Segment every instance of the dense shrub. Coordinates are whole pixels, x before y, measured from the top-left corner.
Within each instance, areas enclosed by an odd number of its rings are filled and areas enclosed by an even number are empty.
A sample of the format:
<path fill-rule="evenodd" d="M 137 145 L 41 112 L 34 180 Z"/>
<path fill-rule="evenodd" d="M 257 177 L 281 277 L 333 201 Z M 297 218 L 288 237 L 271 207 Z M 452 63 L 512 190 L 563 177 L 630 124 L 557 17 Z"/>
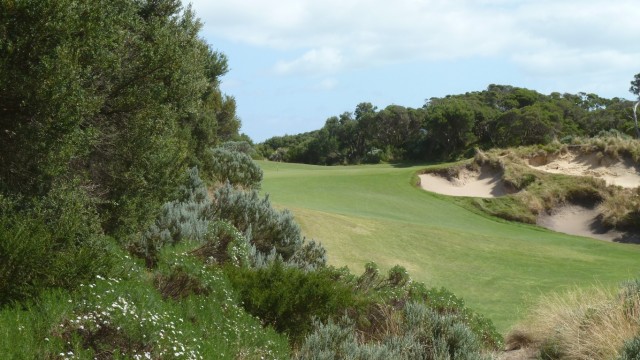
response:
<path fill-rule="evenodd" d="M 259 189 L 263 174 L 261 169 L 255 164 L 250 156 L 245 153 L 223 148 L 210 149 L 208 153 L 203 166 L 206 177 L 212 180 L 222 183 L 229 183 L 233 185 L 248 189 Z"/>
<path fill-rule="evenodd" d="M 227 220 L 243 233 L 250 232 L 251 243 L 261 252 L 267 254 L 271 252 L 273 248 L 285 261 L 289 260 L 302 245 L 303 241 L 300 228 L 289 211 L 278 211 L 272 207 L 268 197 L 261 199 L 256 191 L 241 191 L 234 189 L 231 185 L 227 184 L 217 190 L 214 195 L 215 201 L 213 208 L 214 217 Z"/>
<path fill-rule="evenodd" d="M 249 142 L 245 141 L 228 141 L 221 144 L 218 148 L 230 151 L 235 152 L 243 153 L 252 157 L 253 157 L 256 152 L 253 146 Z"/>
<path fill-rule="evenodd" d="M 313 329 L 313 319 L 324 321 L 332 317 L 338 316 L 348 309 L 357 305 L 357 300 L 351 287 L 342 282 L 336 281 L 336 277 L 341 275 L 328 267 L 309 272 L 292 267 L 288 267 L 277 261 L 264 268 L 250 269 L 227 266 L 225 271 L 231 282 L 239 294 L 241 302 L 248 312 L 260 318 L 265 323 L 271 325 L 277 330 L 285 333 L 296 342 L 300 340 Z"/>
<path fill-rule="evenodd" d="M 356 360 L 375 360 L 398 359 L 398 353 L 383 345 L 375 344 L 362 344 L 358 342 L 355 329 L 353 325 L 348 318 L 344 318 L 341 323 L 330 320 L 325 324 L 317 322 L 314 332 L 308 335 L 301 347 L 296 355 L 296 359 L 305 360 L 343 359 Z"/>
<path fill-rule="evenodd" d="M 204 241 L 209 230 L 210 222 L 208 215 L 211 203 L 204 182 L 200 179 L 197 167 L 188 171 L 186 182 L 178 190 L 175 199 L 164 204 L 154 224 L 149 227 L 140 237 L 129 244 L 130 251 L 135 254 L 145 259 L 149 267 L 155 266 L 158 253 L 162 247 L 169 244 L 174 245 L 185 239 Z"/>
<path fill-rule="evenodd" d="M 356 336 L 355 328 L 348 318 L 343 319 L 341 324 L 329 321 L 325 324 L 317 323 L 315 331 L 307 336 L 297 356 L 298 359 L 413 359 L 419 360 L 460 359 L 460 360 L 485 359 L 482 345 L 471 330 L 452 316 L 438 314 L 423 304 L 415 303 L 408 303 L 397 317 L 386 318 L 388 329 L 377 342 L 362 342 Z"/>
<path fill-rule="evenodd" d="M 0 197 L 0 305 L 11 301 L 22 300 L 35 296 L 47 288 L 73 289 L 83 282 L 109 270 L 111 263 L 108 252 L 110 246 L 108 240 L 102 233 L 95 209 L 86 194 L 70 185 L 56 185 L 46 198 L 30 201 L 14 201 Z"/>

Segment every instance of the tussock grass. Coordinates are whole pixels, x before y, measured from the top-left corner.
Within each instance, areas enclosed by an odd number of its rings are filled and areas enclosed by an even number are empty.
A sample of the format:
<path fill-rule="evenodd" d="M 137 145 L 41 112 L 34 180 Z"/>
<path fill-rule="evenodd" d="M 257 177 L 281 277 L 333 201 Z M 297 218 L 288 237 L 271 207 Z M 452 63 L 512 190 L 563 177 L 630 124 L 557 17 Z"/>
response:
<path fill-rule="evenodd" d="M 639 316 L 640 312 L 640 295 L 637 281 L 625 285 L 617 292 L 598 287 L 587 289 L 577 289 L 561 294 L 553 294 L 542 297 L 527 319 L 508 334 L 506 341 L 508 347 L 513 349 L 531 346 L 538 349 L 539 357 L 557 359 L 614 359 L 618 358 L 625 342 L 633 338 L 640 330 Z"/>

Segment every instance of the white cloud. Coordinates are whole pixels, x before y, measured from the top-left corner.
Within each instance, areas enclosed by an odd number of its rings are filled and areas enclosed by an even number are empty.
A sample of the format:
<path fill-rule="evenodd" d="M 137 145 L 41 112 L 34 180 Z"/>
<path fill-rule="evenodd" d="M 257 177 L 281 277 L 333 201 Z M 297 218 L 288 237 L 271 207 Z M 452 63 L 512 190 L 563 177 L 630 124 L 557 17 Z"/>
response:
<path fill-rule="evenodd" d="M 333 90 L 337 87 L 338 83 L 337 79 L 333 78 L 328 78 L 321 80 L 317 87 L 317 89 L 325 91 Z"/>
<path fill-rule="evenodd" d="M 207 34 L 256 46 L 302 53 L 298 58 L 283 58 L 273 66 L 278 74 L 310 73 L 334 73 L 341 70 L 420 60 L 435 61 L 476 57 L 507 59 L 513 61 L 532 75 L 559 75 L 612 67 L 619 67 L 630 74 L 637 72 L 637 61 L 640 50 L 640 8 L 636 0 L 414 0 L 314 0 L 281 0 L 274 2 L 254 0 L 215 1 L 195 0 L 194 5 L 198 15 L 205 21 Z"/>
<path fill-rule="evenodd" d="M 289 61 L 279 61 L 275 66 L 275 71 L 280 74 L 315 72 L 334 72 L 340 69 L 343 62 L 343 58 L 339 50 L 331 48 L 322 48 L 318 49 L 313 49 L 308 51 L 299 58 Z"/>

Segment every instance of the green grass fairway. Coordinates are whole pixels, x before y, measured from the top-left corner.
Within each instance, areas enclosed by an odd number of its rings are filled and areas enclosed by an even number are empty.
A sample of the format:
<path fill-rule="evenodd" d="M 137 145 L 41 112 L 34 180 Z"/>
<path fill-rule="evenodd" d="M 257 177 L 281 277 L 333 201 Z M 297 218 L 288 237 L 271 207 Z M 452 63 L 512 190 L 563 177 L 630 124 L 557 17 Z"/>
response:
<path fill-rule="evenodd" d="M 491 318 L 499 329 L 504 332 L 526 313 L 527 306 L 541 294 L 551 291 L 595 284 L 613 286 L 640 273 L 640 246 L 612 243 L 560 234 L 532 226 L 495 219 L 465 209 L 449 198 L 424 191 L 410 184 L 414 173 L 425 166 L 395 167 L 391 165 L 327 167 L 260 161 L 260 165 L 264 171 L 263 192 L 268 193 L 273 204 L 292 210 L 306 237 L 319 240 L 327 248 L 330 263 L 337 266 L 347 266 L 359 274 L 367 261 L 374 261 L 384 268 L 399 264 L 406 268 L 414 279 L 436 287 L 444 286 L 463 298 L 473 308 Z"/>

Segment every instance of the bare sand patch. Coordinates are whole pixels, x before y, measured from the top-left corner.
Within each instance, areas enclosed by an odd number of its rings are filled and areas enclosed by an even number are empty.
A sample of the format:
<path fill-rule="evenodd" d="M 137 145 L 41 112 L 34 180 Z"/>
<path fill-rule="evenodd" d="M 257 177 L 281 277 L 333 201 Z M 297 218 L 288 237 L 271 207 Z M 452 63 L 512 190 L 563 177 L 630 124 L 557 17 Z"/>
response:
<path fill-rule="evenodd" d="M 616 185 L 628 188 L 634 188 L 640 186 L 640 170 L 638 165 L 629 160 L 619 160 L 604 156 L 600 156 L 596 153 L 586 154 L 581 154 L 572 152 L 568 152 L 555 157 L 549 158 L 540 156 L 529 159 L 528 164 L 531 167 L 545 172 L 578 176 L 590 176 L 603 179 L 609 185 Z"/>
<path fill-rule="evenodd" d="M 436 173 L 428 173 L 419 175 L 421 188 L 433 192 L 445 195 L 454 196 L 461 196 L 491 198 L 505 195 L 511 193 L 503 180 L 500 172 L 488 166 L 482 166 L 480 170 L 476 171 L 465 168 L 460 170 L 456 176 L 448 176 Z"/>
<path fill-rule="evenodd" d="M 629 242 L 629 234 L 614 230 L 608 229 L 601 224 L 599 217 L 600 214 L 596 208 L 591 208 L 578 205 L 567 205 L 551 210 L 551 213 L 546 213 L 539 216 L 537 222 L 538 225 L 555 231 L 573 235 L 589 237 L 607 241 Z"/>

